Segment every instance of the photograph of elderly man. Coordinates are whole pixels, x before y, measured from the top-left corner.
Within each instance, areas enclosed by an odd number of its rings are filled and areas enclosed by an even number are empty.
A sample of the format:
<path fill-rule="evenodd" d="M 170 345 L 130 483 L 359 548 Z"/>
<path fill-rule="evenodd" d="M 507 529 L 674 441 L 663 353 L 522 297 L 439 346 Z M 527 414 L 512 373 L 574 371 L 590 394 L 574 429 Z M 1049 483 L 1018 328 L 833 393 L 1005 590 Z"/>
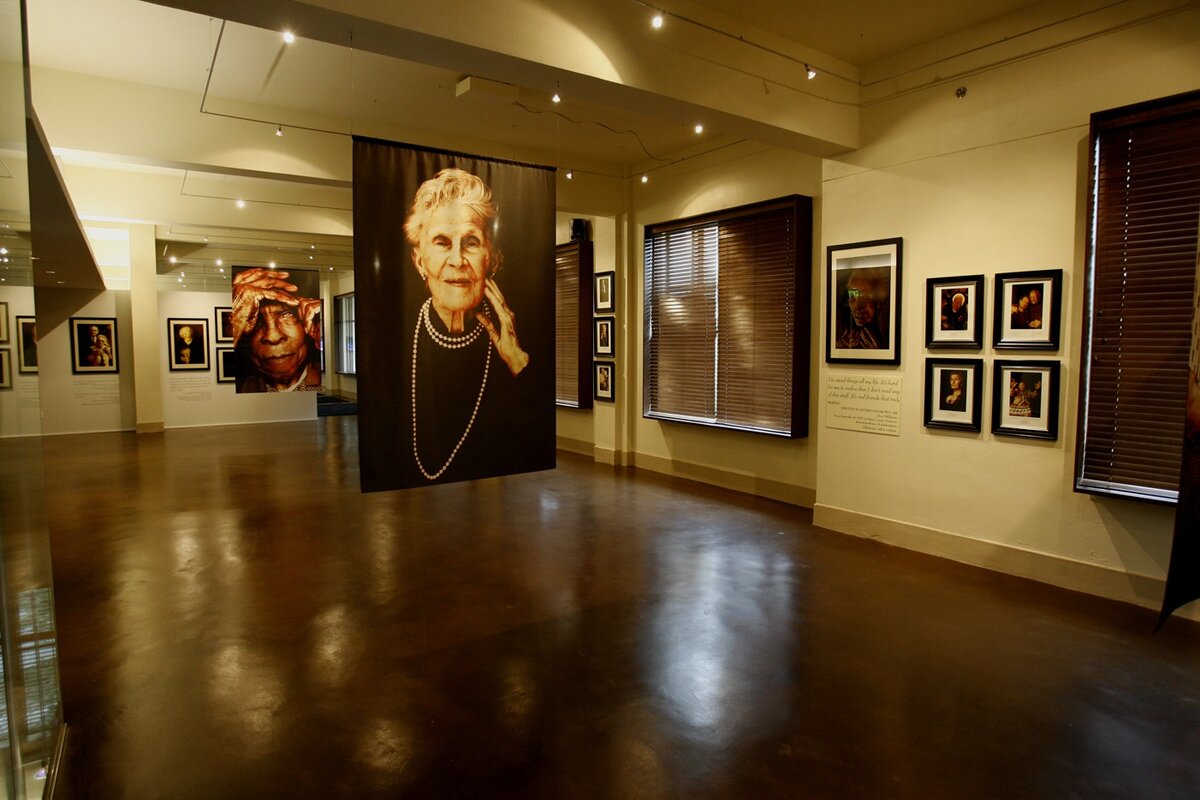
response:
<path fill-rule="evenodd" d="M 839 280 L 844 280 L 843 302 L 838 308 L 837 348 L 845 349 L 888 349 L 889 284 L 890 268 L 866 268 L 845 271 Z"/>
<path fill-rule="evenodd" d="M 320 296 L 318 273 L 310 270 L 276 269 L 257 267 L 234 267 L 233 274 L 231 324 L 235 351 L 236 393 L 316 391 L 322 387 L 320 360 L 322 303 Z"/>
<path fill-rule="evenodd" d="M 414 149 L 373 140 L 355 140 L 355 274 L 361 470 L 363 490 L 402 488 L 554 467 L 554 277 L 553 174 L 540 168 Z"/>

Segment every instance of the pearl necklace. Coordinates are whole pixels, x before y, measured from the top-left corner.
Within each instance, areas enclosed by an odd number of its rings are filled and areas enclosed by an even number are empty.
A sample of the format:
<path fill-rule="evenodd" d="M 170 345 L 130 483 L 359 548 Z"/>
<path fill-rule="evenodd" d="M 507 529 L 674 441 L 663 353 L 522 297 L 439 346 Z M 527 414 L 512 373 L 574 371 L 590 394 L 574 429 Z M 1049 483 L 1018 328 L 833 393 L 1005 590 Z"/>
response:
<path fill-rule="evenodd" d="M 412 430 L 413 454 L 419 469 L 426 479 L 432 481 L 438 479 L 450 465 L 469 434 L 476 419 L 488 380 L 492 347 L 487 347 L 482 380 L 472 413 L 464 431 L 442 467 L 432 474 L 424 466 L 419 453 L 417 434 L 418 429 L 417 414 L 417 373 L 418 345 L 420 331 L 423 325 L 434 342 L 448 349 L 460 349 L 473 343 L 479 336 L 484 326 L 478 323 L 471 333 L 461 336 L 449 336 L 434 329 L 429 318 L 431 299 L 427 299 L 419 312 L 413 340 L 411 378 Z"/>

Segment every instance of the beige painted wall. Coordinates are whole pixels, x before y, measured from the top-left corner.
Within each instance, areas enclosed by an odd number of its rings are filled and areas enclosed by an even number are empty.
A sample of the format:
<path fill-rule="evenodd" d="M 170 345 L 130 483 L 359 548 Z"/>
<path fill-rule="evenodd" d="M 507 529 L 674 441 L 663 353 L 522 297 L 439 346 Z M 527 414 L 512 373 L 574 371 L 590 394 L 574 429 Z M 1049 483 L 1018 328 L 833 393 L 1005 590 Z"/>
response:
<path fill-rule="evenodd" d="M 956 100 L 952 82 L 870 106 L 864 113 L 865 147 L 842 163 L 827 162 L 823 190 L 823 245 L 904 236 L 902 365 L 875 371 L 902 376 L 904 397 L 899 438 L 826 428 L 822 412 L 815 520 L 823 525 L 1149 605 L 1158 603 L 1169 552 L 1173 509 L 1079 494 L 1072 491 L 1085 245 L 1088 118 L 1091 112 L 1196 88 L 1200 72 L 1200 8 L 1060 49 L 965 79 L 967 97 Z M 993 276 L 997 272 L 1061 267 L 1065 273 L 1062 343 L 1058 351 L 1026 355 L 1062 361 L 1060 436 L 1051 443 L 990 434 L 991 363 L 1015 354 L 991 349 Z M 922 327 L 926 278 L 979 273 L 987 276 L 987 343 L 981 353 L 926 352 Z M 922 426 L 923 358 L 937 354 L 983 357 L 985 364 L 984 433 L 976 434 L 929 430 Z M 821 364 L 820 386 L 834 373 L 870 371 L 864 368 Z M 1057 571 L 1036 565 L 1040 556 L 1059 563 Z"/>

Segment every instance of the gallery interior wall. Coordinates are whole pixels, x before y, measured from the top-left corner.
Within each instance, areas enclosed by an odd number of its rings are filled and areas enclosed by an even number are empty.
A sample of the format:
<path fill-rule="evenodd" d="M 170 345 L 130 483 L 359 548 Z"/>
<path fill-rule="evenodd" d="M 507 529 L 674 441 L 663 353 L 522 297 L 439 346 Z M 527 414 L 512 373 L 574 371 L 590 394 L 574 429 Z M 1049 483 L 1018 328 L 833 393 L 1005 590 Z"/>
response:
<path fill-rule="evenodd" d="M 18 367 L 18 350 L 16 317 L 20 316 L 35 317 L 34 292 L 33 287 L 0 285 L 0 302 L 8 303 L 9 342 L 0 346 L 10 351 L 10 356 L 13 388 L 0 390 L 0 437 L 37 435 L 41 433 L 40 388 L 36 374 L 21 374 Z"/>

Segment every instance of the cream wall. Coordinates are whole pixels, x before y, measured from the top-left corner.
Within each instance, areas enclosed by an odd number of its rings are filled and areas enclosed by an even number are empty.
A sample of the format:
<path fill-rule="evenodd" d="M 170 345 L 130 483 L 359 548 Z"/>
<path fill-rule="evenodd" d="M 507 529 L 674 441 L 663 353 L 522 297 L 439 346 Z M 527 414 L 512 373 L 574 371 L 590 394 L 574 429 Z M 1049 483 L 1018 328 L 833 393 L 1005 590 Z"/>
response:
<path fill-rule="evenodd" d="M 627 342 L 637 343 L 632 353 L 632 368 L 626 382 L 633 388 L 629 400 L 635 465 L 811 506 L 818 486 L 817 457 L 819 431 L 815 423 L 815 404 L 810 393 L 809 437 L 794 440 L 642 418 L 642 250 L 645 225 L 794 194 L 814 196 L 814 242 L 820 230 L 821 161 L 811 156 L 744 144 L 711 156 L 655 172 L 649 184 L 636 184 L 632 191 L 634 210 L 627 257 L 635 267 L 623 282 L 625 315 L 619 330 Z M 817 326 L 818 272 L 812 275 L 813 297 L 810 324 L 812 371 L 814 375 L 819 340 Z"/>
<path fill-rule="evenodd" d="M 1083 495 L 1072 491 L 1085 245 L 1088 116 L 1091 112 L 1197 88 L 1200 78 L 1200 8 L 1074 45 L 964 79 L 967 97 L 957 100 L 950 82 L 873 105 L 864 111 L 864 148 L 841 163 L 825 162 L 822 245 L 898 236 L 904 237 L 902 364 L 897 369 L 820 365 L 820 386 L 833 374 L 874 371 L 902 377 L 904 395 L 899 438 L 826 428 L 822 406 L 815 520 L 820 525 L 1150 606 L 1159 604 L 1170 545 L 1174 509 Z M 925 351 L 923 325 L 925 280 L 930 277 L 983 273 L 987 278 L 987 343 L 992 330 L 993 275 L 997 272 L 1061 267 L 1065 276 L 1061 345 L 1057 352 L 1023 354 L 983 347 L 982 353 Z M 1060 435 L 1053 443 L 990 434 L 991 364 L 996 358 L 1053 358 L 1062 362 Z M 985 362 L 984 432 L 977 434 L 929 430 L 922 426 L 923 361 L 928 355 L 982 356 Z"/>

